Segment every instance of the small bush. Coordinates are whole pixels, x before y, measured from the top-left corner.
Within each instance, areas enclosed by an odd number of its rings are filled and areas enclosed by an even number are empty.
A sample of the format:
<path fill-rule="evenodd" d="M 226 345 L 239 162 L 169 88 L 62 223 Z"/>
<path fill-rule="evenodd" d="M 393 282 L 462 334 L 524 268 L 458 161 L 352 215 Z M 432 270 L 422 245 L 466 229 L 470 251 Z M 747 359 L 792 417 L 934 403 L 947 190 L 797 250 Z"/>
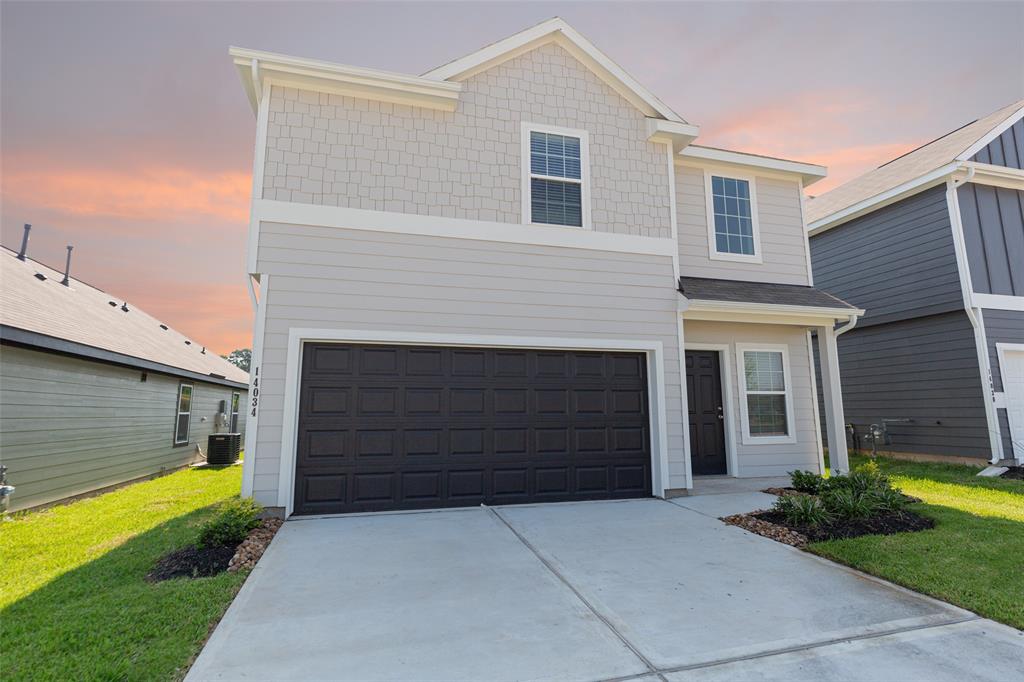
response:
<path fill-rule="evenodd" d="M 831 521 L 831 515 L 818 498 L 810 496 L 802 496 L 788 495 L 779 497 L 772 510 L 783 514 L 789 524 L 800 526 L 816 526 Z"/>
<path fill-rule="evenodd" d="M 835 489 L 828 492 L 822 496 L 822 502 L 824 506 L 832 516 L 843 520 L 862 519 L 871 517 L 879 511 L 880 506 L 873 491 L 866 492 L 853 489 Z"/>
<path fill-rule="evenodd" d="M 202 548 L 237 545 L 242 542 L 250 531 L 260 524 L 258 516 L 262 509 L 252 498 L 235 498 L 222 504 L 214 516 L 203 524 L 200 531 L 197 547 Z"/>
<path fill-rule="evenodd" d="M 820 492 L 826 480 L 819 475 L 808 471 L 795 470 L 789 473 L 792 487 L 798 491 L 811 494 L 816 494 Z"/>
<path fill-rule="evenodd" d="M 889 487 L 889 488 L 874 491 L 871 493 L 878 508 L 883 511 L 890 512 L 898 512 L 903 510 L 907 506 L 908 502 L 905 496 L 898 490 Z"/>

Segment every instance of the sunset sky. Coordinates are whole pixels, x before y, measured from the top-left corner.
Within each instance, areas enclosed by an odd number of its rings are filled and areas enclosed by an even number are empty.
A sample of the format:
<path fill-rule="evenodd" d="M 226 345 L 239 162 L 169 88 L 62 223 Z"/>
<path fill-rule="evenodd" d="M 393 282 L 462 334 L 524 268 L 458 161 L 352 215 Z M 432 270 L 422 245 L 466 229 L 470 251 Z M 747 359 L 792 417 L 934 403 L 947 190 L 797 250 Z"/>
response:
<path fill-rule="evenodd" d="M 2 165 L 2 243 L 17 249 L 23 222 L 34 224 L 30 255 L 61 268 L 65 244 L 75 244 L 73 274 L 136 305 L 220 353 L 250 345 L 251 319 L 244 265 L 255 121 L 226 48 L 233 45 L 417 74 L 555 15 L 563 17 L 686 119 L 703 127 L 699 143 L 827 164 L 831 176 L 810 189 L 817 194 L 1024 95 L 1024 3 L 528 3 L 249 3 L 245 2 L 101 3 L 1 2 L 0 7 L 0 161 Z"/>

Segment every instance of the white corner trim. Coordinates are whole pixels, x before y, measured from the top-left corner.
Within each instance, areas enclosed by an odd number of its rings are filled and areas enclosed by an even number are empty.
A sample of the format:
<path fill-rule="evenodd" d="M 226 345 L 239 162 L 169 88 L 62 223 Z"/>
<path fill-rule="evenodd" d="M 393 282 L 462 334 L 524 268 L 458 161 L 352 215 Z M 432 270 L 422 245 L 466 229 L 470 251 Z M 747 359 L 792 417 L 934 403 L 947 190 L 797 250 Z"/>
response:
<path fill-rule="evenodd" d="M 380 70 L 357 67 L 336 63 L 231 46 L 229 53 L 241 75 L 244 89 L 255 112 L 259 101 L 256 90 L 257 81 L 261 82 L 264 92 L 268 89 L 268 82 L 319 91 L 454 112 L 462 88 L 461 84 Z"/>
<path fill-rule="evenodd" d="M 827 168 L 823 166 L 801 162 L 775 158 L 740 152 L 700 146 L 691 144 L 680 151 L 679 155 L 684 158 L 695 159 L 745 166 L 754 169 L 770 170 L 788 174 L 799 174 L 805 187 L 827 176 Z"/>
<path fill-rule="evenodd" d="M 806 219 L 806 199 L 802 180 L 798 188 L 798 198 L 801 224 L 804 240 L 804 248 L 807 274 L 808 278 L 808 285 L 814 287 L 813 268 L 810 246 L 810 237 L 808 233 Z"/>
<path fill-rule="evenodd" d="M 796 430 L 796 422 L 793 404 L 794 388 L 792 382 L 790 368 L 789 346 L 784 344 L 736 343 L 737 382 L 739 390 L 739 403 L 741 422 L 741 436 L 743 444 L 751 446 L 775 444 L 793 444 L 797 443 Z M 787 436 L 751 436 L 749 428 L 749 416 L 747 406 L 748 391 L 745 378 L 744 356 L 746 352 L 777 352 L 782 354 L 785 389 L 785 396 L 787 431 Z"/>
<path fill-rule="evenodd" d="M 704 351 L 715 351 L 719 353 L 720 370 L 723 394 L 724 431 L 727 462 L 727 475 L 737 478 L 740 474 L 739 458 L 736 443 L 737 422 L 738 416 L 736 412 L 737 404 L 734 400 L 734 383 L 731 376 L 732 358 L 731 344 L 703 343 L 685 343 L 685 350 Z M 687 405 L 682 413 L 688 418 L 689 411 Z M 689 428 L 688 422 L 683 428 L 688 437 Z M 691 452 L 687 448 L 687 460 L 691 461 Z M 685 381 L 685 362 L 683 362 L 683 372 Z"/>
<path fill-rule="evenodd" d="M 663 497 L 668 484 L 668 436 L 666 406 L 664 349 L 661 341 L 551 337 L 529 337 L 431 333 L 385 330 L 354 330 L 293 327 L 289 329 L 289 336 L 285 370 L 285 385 L 278 488 L 278 505 L 285 508 L 286 518 L 294 511 L 294 477 L 296 460 L 302 347 L 305 342 L 404 344 L 505 348 L 629 351 L 646 352 L 648 359 L 648 395 L 651 424 L 652 490 L 655 496 Z"/>
<path fill-rule="evenodd" d="M 253 169 L 252 188 L 250 206 L 250 218 L 247 237 L 246 254 L 247 274 L 256 273 L 257 264 L 259 236 L 259 223 L 257 219 L 257 202 L 263 198 L 263 192 L 269 121 L 269 105 L 271 97 L 271 88 L 264 88 L 258 107 L 253 163 Z"/>
<path fill-rule="evenodd" d="M 422 78 L 440 81 L 462 81 L 474 75 L 543 45 L 554 42 L 571 54 L 632 104 L 649 116 L 659 116 L 671 121 L 685 122 L 678 115 L 561 18 L 555 17 L 425 73 Z"/>
<path fill-rule="evenodd" d="M 863 200 L 812 222 L 808 226 L 808 235 L 813 236 L 844 223 L 942 183 L 961 166 L 960 162 L 951 162 L 919 177 Z"/>
<path fill-rule="evenodd" d="M 812 408 L 819 468 L 819 475 L 825 475 L 824 449 L 822 437 L 821 418 L 820 410 L 818 409 L 817 372 L 814 358 L 812 332 L 810 328 L 806 332 L 806 339 L 808 355 L 808 364 L 809 368 Z"/>
<path fill-rule="evenodd" d="M 763 264 L 763 255 L 761 247 L 759 224 L 759 211 L 757 197 L 756 178 L 752 175 L 741 173 L 731 172 L 727 174 L 720 174 L 709 169 L 704 169 L 704 178 L 705 201 L 709 258 L 713 260 L 728 261 L 755 264 Z M 717 251 L 717 244 L 714 211 L 712 177 L 720 177 L 747 181 L 749 188 L 751 211 L 752 234 L 754 245 L 754 254 L 750 255 L 721 252 Z"/>
<path fill-rule="evenodd" d="M 991 309 L 1024 312 L 1024 296 L 1002 295 L 986 294 L 982 293 L 972 292 L 972 300 L 974 306 L 984 309 Z"/>
<path fill-rule="evenodd" d="M 648 237 L 595 231 L 556 225 L 528 225 L 369 210 L 297 203 L 263 199 L 255 202 L 254 221 L 268 222 L 442 237 L 630 253 L 635 253 L 671 257 L 678 247 L 670 238 Z"/>
<path fill-rule="evenodd" d="M 521 146 L 520 168 L 521 172 L 521 222 L 525 225 L 537 227 L 567 227 L 578 229 L 592 230 L 591 211 L 591 193 L 589 143 L 589 134 L 587 130 L 559 127 L 522 121 L 520 126 Z M 533 177 L 581 185 L 581 198 L 582 226 L 557 225 L 532 222 L 532 200 L 531 181 Z M 545 133 L 577 138 L 580 142 L 580 156 L 581 176 L 579 180 L 554 176 L 533 175 L 531 165 L 531 156 L 530 137 L 532 132 Z"/>
<path fill-rule="evenodd" d="M 255 314 L 250 370 L 249 389 L 247 395 L 248 401 L 245 412 L 246 425 L 241 493 L 243 497 L 253 496 L 255 475 L 256 449 L 258 438 L 261 373 L 269 289 L 271 281 L 271 274 L 263 274 L 260 283 L 260 298 Z"/>
<path fill-rule="evenodd" d="M 673 154 L 678 153 L 695 139 L 699 133 L 699 126 L 680 122 L 648 117 L 646 121 L 647 139 L 652 142 L 661 143 L 668 143 L 671 147 Z"/>
<path fill-rule="evenodd" d="M 962 153 L 956 157 L 958 161 L 967 161 L 981 150 L 987 146 L 1024 116 L 1024 107 L 1021 107 L 1009 116 L 969 147 Z"/>

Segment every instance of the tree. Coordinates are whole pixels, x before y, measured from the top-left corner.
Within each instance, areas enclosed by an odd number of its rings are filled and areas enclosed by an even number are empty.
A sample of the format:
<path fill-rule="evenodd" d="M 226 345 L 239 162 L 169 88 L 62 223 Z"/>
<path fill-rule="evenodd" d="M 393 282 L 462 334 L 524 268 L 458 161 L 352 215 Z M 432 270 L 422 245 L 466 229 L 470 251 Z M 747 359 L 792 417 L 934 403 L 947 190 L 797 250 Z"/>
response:
<path fill-rule="evenodd" d="M 246 372 L 250 371 L 251 359 L 251 349 L 246 348 L 244 349 L 236 349 L 229 354 L 222 357 Z"/>

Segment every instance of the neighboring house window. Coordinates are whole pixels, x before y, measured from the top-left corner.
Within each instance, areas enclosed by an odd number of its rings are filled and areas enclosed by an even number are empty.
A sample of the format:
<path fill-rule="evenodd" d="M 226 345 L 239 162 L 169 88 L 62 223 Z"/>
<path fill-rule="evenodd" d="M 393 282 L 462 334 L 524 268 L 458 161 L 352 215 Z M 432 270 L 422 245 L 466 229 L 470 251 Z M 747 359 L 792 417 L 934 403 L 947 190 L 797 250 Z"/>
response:
<path fill-rule="evenodd" d="M 230 433 L 237 433 L 239 416 L 240 394 L 236 392 L 232 393 L 230 417 Z"/>
<path fill-rule="evenodd" d="M 713 259 L 761 262 L 755 185 L 753 179 L 709 173 L 704 177 L 708 187 L 707 198 L 708 225 L 710 254 Z"/>
<path fill-rule="evenodd" d="M 571 130 L 524 123 L 522 128 L 523 144 L 523 214 L 525 223 L 589 227 L 589 176 L 588 137 L 586 131 Z"/>
<path fill-rule="evenodd" d="M 183 383 L 179 385 L 177 410 L 175 430 L 175 438 L 174 442 L 176 445 L 187 444 L 189 440 L 189 432 L 193 386 L 190 384 Z"/>
<path fill-rule="evenodd" d="M 745 347 L 737 345 L 740 366 L 741 408 L 743 420 L 743 439 L 745 444 L 795 442 L 792 418 L 792 392 L 787 349 L 783 346 L 761 347 Z"/>

